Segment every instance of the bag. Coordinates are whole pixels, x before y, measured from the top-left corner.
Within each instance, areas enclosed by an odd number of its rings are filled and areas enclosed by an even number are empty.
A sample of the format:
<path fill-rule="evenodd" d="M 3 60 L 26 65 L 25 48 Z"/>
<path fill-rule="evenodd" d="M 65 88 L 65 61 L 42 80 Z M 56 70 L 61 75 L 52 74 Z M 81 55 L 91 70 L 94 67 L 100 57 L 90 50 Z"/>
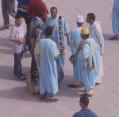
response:
<path fill-rule="evenodd" d="M 29 92 L 33 95 L 35 95 L 39 93 L 39 81 L 37 77 L 37 79 L 35 78 L 36 79 L 32 78 L 32 75 L 30 74 L 29 73 L 26 77 L 26 85 Z"/>

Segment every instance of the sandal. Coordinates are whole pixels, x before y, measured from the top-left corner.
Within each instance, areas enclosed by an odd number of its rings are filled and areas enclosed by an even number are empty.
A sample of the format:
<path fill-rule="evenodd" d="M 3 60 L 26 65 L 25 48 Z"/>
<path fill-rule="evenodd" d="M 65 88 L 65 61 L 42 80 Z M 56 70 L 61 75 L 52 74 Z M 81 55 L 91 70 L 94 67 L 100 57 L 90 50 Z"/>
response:
<path fill-rule="evenodd" d="M 73 84 L 69 84 L 68 87 L 71 88 L 79 88 L 81 86 Z"/>
<path fill-rule="evenodd" d="M 52 98 L 51 99 L 47 99 L 46 102 L 48 103 L 57 102 L 58 100 L 59 99 Z"/>

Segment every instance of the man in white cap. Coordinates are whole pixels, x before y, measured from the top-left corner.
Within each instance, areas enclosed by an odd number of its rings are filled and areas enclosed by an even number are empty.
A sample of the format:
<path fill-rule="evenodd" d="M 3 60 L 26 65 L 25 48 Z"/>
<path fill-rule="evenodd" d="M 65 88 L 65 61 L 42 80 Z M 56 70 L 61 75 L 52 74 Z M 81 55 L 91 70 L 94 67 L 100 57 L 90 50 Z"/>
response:
<path fill-rule="evenodd" d="M 70 41 L 70 46 L 72 54 L 71 58 L 70 56 L 71 63 L 73 63 L 73 80 L 74 80 L 72 84 L 69 84 L 68 87 L 73 88 L 79 88 L 80 86 L 81 79 L 80 74 L 80 63 L 81 61 L 79 55 L 81 53 L 76 54 L 79 44 L 81 41 L 81 34 L 80 33 L 83 25 L 84 19 L 81 15 L 78 15 L 76 18 L 76 20 L 77 28 L 72 31 L 71 30 Z"/>

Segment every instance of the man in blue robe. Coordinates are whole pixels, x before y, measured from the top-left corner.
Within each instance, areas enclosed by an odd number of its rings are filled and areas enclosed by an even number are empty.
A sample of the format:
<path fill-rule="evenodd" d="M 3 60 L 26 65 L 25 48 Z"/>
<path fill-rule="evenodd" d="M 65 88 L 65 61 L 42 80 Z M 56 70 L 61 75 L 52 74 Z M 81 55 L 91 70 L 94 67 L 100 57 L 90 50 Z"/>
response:
<path fill-rule="evenodd" d="M 80 72 L 81 71 L 80 64 L 81 60 L 80 59 L 80 55 L 79 54 L 81 53 L 76 54 L 79 44 L 81 41 L 80 31 L 81 31 L 83 24 L 84 20 L 82 16 L 78 15 L 76 19 L 77 28 L 72 31 L 71 30 L 70 41 L 70 46 L 72 54 L 72 56 L 74 56 L 73 71 L 73 81 L 74 79 L 73 83 L 68 85 L 68 87 L 73 88 L 79 88 L 80 86 L 81 79 Z"/>
<path fill-rule="evenodd" d="M 40 61 L 39 65 L 40 64 L 39 74 L 39 78 L 40 94 L 42 100 L 46 99 L 47 102 L 55 102 L 58 100 L 53 97 L 58 93 L 58 77 L 57 70 L 56 59 L 59 55 L 59 52 L 56 44 L 53 40 L 52 41 L 50 37 L 52 33 L 52 29 L 51 27 L 47 27 L 45 31 L 46 38 L 40 40 L 39 43 L 40 57 Z"/>
<path fill-rule="evenodd" d="M 81 30 L 81 36 L 83 40 L 84 40 L 83 45 L 80 50 L 81 64 L 81 80 L 85 88 L 85 94 L 88 96 L 92 96 L 94 87 L 95 87 L 96 79 L 97 72 L 96 59 L 96 51 L 95 51 L 97 47 L 95 41 L 91 38 L 89 36 L 89 31 L 87 27 L 83 27 Z"/>
<path fill-rule="evenodd" d="M 112 24 L 113 32 L 114 36 L 110 39 L 114 40 L 115 39 L 119 39 L 119 33 L 118 35 L 119 31 L 119 0 L 114 0 L 113 8 L 112 17 Z"/>
<path fill-rule="evenodd" d="M 49 17 L 46 23 L 46 27 L 50 26 L 54 28 L 53 29 L 52 39 L 55 43 L 56 41 L 56 43 L 58 46 L 60 53 L 60 54 L 57 60 L 57 65 L 61 68 L 62 68 L 63 71 L 64 67 L 64 53 L 65 55 L 64 51 L 65 47 L 64 41 L 65 39 L 65 35 L 67 38 L 67 42 L 69 46 L 68 30 L 68 27 L 66 22 L 63 17 L 62 19 L 61 17 L 62 22 L 61 20 L 61 29 L 59 29 L 59 20 L 60 16 L 58 16 L 57 12 L 57 8 L 55 7 L 51 7 L 50 11 L 51 15 L 50 19 Z M 62 34 L 61 35 L 59 34 L 61 31 Z M 59 41 L 60 41 L 62 42 L 60 43 Z M 62 39 L 60 40 L 58 39 Z"/>

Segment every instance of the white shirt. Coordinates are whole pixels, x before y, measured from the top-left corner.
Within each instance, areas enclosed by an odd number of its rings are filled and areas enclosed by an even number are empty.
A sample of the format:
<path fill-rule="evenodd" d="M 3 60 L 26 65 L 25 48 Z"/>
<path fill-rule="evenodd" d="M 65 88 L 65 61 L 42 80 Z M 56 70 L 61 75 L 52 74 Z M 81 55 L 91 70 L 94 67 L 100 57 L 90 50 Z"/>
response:
<path fill-rule="evenodd" d="M 18 27 L 17 26 L 13 26 L 10 33 L 10 40 L 15 40 L 16 38 L 19 39 L 24 39 L 20 41 L 25 41 L 26 32 L 26 28 L 22 25 Z M 17 54 L 21 53 L 24 49 L 24 43 L 20 44 L 16 42 L 13 42 L 14 46 L 13 44 L 13 51 L 16 55 Z"/>

